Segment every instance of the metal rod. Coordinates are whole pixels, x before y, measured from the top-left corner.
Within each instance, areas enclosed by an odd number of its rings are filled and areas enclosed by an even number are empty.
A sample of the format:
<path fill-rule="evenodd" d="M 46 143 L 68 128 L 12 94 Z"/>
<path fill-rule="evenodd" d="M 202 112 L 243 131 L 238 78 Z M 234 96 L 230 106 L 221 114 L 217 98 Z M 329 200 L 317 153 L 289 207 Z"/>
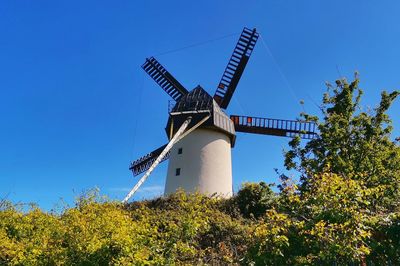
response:
<path fill-rule="evenodd" d="M 186 136 L 197 128 L 205 122 L 211 115 L 210 114 L 201 120 L 195 125 L 182 134 L 176 142 L 176 143 L 178 142 Z"/>
<path fill-rule="evenodd" d="M 174 120 L 171 116 L 171 124 L 170 129 L 169 140 L 171 140 L 173 136 L 174 121 Z"/>
<path fill-rule="evenodd" d="M 146 172 L 142 178 L 141 178 L 127 195 L 122 202 L 122 203 L 126 203 L 146 180 L 152 172 L 161 161 L 164 156 L 170 151 L 173 146 L 177 141 L 189 124 L 192 118 L 190 117 L 189 116 L 181 126 L 174 136 L 157 158 Z"/>

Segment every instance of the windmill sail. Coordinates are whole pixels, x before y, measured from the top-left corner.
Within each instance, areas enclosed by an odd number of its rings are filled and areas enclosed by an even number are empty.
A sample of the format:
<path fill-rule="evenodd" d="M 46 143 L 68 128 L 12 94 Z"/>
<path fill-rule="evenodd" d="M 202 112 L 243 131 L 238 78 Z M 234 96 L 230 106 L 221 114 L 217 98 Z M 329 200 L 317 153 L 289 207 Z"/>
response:
<path fill-rule="evenodd" d="M 226 109 L 231 99 L 234 92 L 243 73 L 247 63 L 257 41 L 259 35 L 256 31 L 256 29 L 251 30 L 247 28 L 244 28 L 234 50 L 232 55 L 224 72 L 218 86 L 214 96 L 214 100 L 219 104 L 221 108 Z"/>
<path fill-rule="evenodd" d="M 154 58 L 154 57 L 146 58 L 146 62 L 141 66 L 156 82 L 161 88 L 165 91 L 177 102 L 182 96 L 187 94 L 188 92 L 161 64 Z"/>
<path fill-rule="evenodd" d="M 316 128 L 316 124 L 312 122 L 305 121 L 287 120 L 277 119 L 263 118 L 231 115 L 230 117 L 234 124 L 236 131 L 240 132 L 261 134 L 268 135 L 282 136 L 291 137 L 299 136 L 304 139 L 311 139 L 317 137 Z"/>
<path fill-rule="evenodd" d="M 164 145 L 159 148 L 132 162 L 130 167 L 129 169 L 133 172 L 134 176 L 136 176 L 144 172 L 150 168 L 150 167 L 165 148 L 168 145 Z M 161 162 L 167 160 L 169 157 L 170 153 L 168 152 L 161 160 Z"/>
<path fill-rule="evenodd" d="M 161 146 L 162 150 L 161 152 L 155 159 L 147 170 L 143 177 L 141 178 L 127 195 L 122 202 L 126 203 L 140 187 L 146 180 L 152 172 L 158 165 L 159 163 L 163 161 L 163 160 L 170 151 L 175 143 L 177 142 L 184 132 L 189 124 L 190 124 L 192 117 L 188 117 L 180 127 L 179 129 L 174 136 L 169 142 L 168 144 L 162 147 Z"/>

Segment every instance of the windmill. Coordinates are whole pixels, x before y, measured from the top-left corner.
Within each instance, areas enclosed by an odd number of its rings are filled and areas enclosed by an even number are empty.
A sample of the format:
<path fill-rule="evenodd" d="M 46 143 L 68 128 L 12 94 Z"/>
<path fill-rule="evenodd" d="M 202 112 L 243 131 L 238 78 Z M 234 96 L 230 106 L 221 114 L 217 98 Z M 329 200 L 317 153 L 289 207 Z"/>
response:
<path fill-rule="evenodd" d="M 209 95 L 200 85 L 189 91 L 172 76 L 154 57 L 148 58 L 142 66 L 144 70 L 175 102 L 169 116 L 165 130 L 169 139 L 169 143 L 132 162 L 130 168 L 135 176 L 146 172 L 124 200 L 125 203 L 147 178 L 155 167 L 161 162 L 169 159 L 167 175 L 164 194 L 168 195 L 181 188 L 188 192 L 198 191 L 207 195 L 216 194 L 222 197 L 229 197 L 233 194 L 232 181 L 231 150 L 235 144 L 236 132 L 292 137 L 297 136 L 307 139 L 315 137 L 315 123 L 304 121 L 275 119 L 234 115 L 228 116 L 224 111 L 228 106 L 241 77 L 259 36 L 256 29 L 244 28 L 235 47 L 215 92 L 214 96 Z"/>

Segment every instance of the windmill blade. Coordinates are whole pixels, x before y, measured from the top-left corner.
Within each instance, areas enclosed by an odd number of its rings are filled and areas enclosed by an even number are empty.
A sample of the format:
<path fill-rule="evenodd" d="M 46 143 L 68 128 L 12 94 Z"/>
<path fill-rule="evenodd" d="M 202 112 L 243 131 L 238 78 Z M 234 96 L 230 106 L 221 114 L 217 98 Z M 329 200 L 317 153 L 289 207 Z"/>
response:
<path fill-rule="evenodd" d="M 132 162 L 130 167 L 129 169 L 133 172 L 134 176 L 136 176 L 148 170 L 153 163 L 165 148 L 168 145 L 166 144 L 155 150 L 136 160 Z M 161 160 L 160 162 L 164 161 L 168 159 L 170 155 L 169 151 Z"/>
<path fill-rule="evenodd" d="M 304 139 L 311 139 L 317 137 L 316 128 L 316 124 L 312 122 L 291 120 L 274 119 L 231 115 L 230 117 L 234 124 L 236 132 L 240 132 L 260 134 L 280 136 L 291 137 L 299 136 Z"/>
<path fill-rule="evenodd" d="M 214 100 L 219 104 L 221 108 L 226 109 L 229 103 L 236 88 L 247 63 L 256 43 L 259 35 L 256 31 L 256 29 L 251 30 L 247 28 L 244 28 L 234 50 L 232 55 L 224 72 L 218 86 L 214 96 Z"/>
<path fill-rule="evenodd" d="M 162 147 L 163 148 L 161 152 L 153 162 L 144 175 L 136 184 L 123 200 L 122 203 L 126 203 L 134 194 L 146 180 L 152 172 L 168 153 L 169 153 L 173 146 L 179 139 L 184 132 L 188 125 L 190 124 L 192 117 L 188 117 L 183 123 L 172 139 L 171 139 L 167 145 Z"/>
<path fill-rule="evenodd" d="M 129 168 L 133 173 L 134 177 L 148 170 L 150 167 L 165 148 L 168 145 L 166 144 L 151 152 L 132 162 L 130 168 Z M 176 142 L 176 143 L 203 124 L 206 120 L 210 118 L 211 114 L 208 114 L 208 115 L 199 121 L 199 122 L 183 133 L 179 137 Z M 161 160 L 160 162 L 162 162 L 168 159 L 169 159 L 170 153 L 169 151 Z"/>
<path fill-rule="evenodd" d="M 188 92 L 161 64 L 154 58 L 154 57 L 146 58 L 146 62 L 142 66 L 146 73 L 148 73 L 164 91 L 165 91 L 177 102 L 182 96 L 187 94 Z"/>

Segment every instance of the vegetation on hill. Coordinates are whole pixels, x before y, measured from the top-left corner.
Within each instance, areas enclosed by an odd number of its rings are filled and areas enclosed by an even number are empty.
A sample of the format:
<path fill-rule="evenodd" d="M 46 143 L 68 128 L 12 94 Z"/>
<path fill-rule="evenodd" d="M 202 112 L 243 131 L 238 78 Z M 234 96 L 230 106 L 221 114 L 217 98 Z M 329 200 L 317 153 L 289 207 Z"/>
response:
<path fill-rule="evenodd" d="M 351 262 L 362 264 L 369 260 L 378 265 L 400 265 L 400 147 L 398 142 L 391 139 L 392 125 L 386 112 L 400 92 L 387 93 L 383 91 L 380 104 L 374 110 L 362 110 L 360 103 L 362 92 L 358 86 L 358 76 L 350 83 L 343 79 L 336 82 L 335 86 L 329 85 L 321 106 L 324 118 L 302 114 L 303 118 L 317 122 L 320 134 L 319 138 L 303 143 L 297 138 L 290 141 L 290 150 L 285 153 L 285 164 L 288 170 L 298 170 L 300 180 L 282 174 L 278 193 L 274 193 L 269 185 L 262 182 L 258 184 L 246 183 L 232 199 L 221 199 L 194 194 L 188 195 L 181 191 L 169 196 L 125 205 L 104 199 L 94 190 L 77 199 L 75 206 L 65 208 L 60 213 L 44 212 L 34 206 L 25 212 L 17 205 L 4 201 L 0 205 L 0 265 L 228 265 L 333 265 L 347 265 Z"/>

